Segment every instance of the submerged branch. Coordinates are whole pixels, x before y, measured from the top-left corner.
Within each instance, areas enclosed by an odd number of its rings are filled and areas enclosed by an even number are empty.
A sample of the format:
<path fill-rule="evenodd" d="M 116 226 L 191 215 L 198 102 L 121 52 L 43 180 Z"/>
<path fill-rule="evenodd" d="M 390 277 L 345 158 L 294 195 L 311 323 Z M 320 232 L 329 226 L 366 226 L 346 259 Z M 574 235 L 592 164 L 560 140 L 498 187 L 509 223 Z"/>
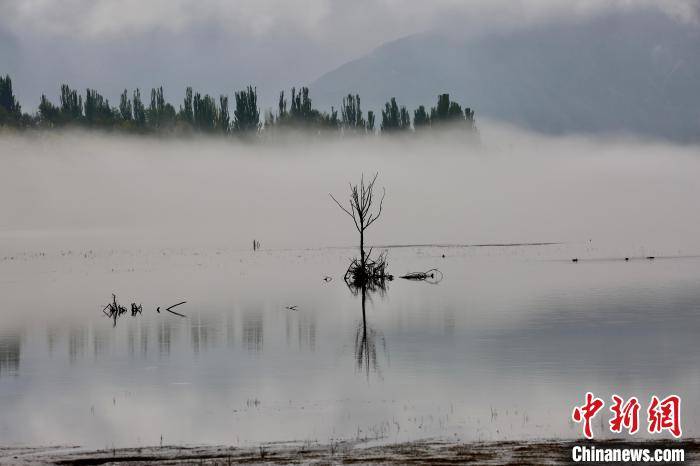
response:
<path fill-rule="evenodd" d="M 423 272 L 411 272 L 399 277 L 400 278 L 408 280 L 425 281 L 429 283 L 436 284 L 443 280 L 443 273 L 438 269 L 434 268 Z"/>
<path fill-rule="evenodd" d="M 124 305 L 119 304 L 114 293 L 112 295 L 112 301 L 105 306 L 102 311 L 105 316 L 113 320 L 113 326 L 116 327 L 117 319 L 129 311 Z M 132 302 L 130 308 L 132 317 L 143 314 L 143 305 Z M 172 308 L 179 306 L 187 302 L 183 301 L 176 304 L 172 305 L 165 309 L 168 312 L 184 318 L 186 315 L 180 313 L 172 310 Z M 160 314 L 160 306 L 155 311 Z"/>
<path fill-rule="evenodd" d="M 388 268 L 388 264 L 386 251 L 381 253 L 375 260 L 370 257 L 372 250 L 370 249 L 369 253 L 366 255 L 364 268 L 360 260 L 356 258 L 352 260 L 344 276 L 345 283 L 352 288 L 358 289 L 364 287 L 371 289 L 384 289 L 386 286 L 385 282 L 393 280 L 393 276 L 387 272 Z"/>
<path fill-rule="evenodd" d="M 186 317 L 185 315 L 171 310 L 173 308 L 181 305 L 186 303 L 186 301 L 184 301 L 179 303 L 178 303 L 171 306 L 165 309 L 167 311 L 173 314 L 177 315 L 181 317 Z"/>

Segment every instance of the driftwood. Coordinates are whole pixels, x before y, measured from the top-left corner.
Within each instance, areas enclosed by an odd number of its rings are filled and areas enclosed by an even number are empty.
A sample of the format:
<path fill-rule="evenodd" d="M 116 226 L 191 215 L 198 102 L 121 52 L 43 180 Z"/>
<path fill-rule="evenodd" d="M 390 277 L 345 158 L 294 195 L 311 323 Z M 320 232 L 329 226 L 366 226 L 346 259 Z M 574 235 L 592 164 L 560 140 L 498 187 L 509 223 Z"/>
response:
<path fill-rule="evenodd" d="M 407 280 L 424 281 L 431 283 L 436 284 L 443 280 L 443 276 L 442 272 L 438 269 L 434 268 L 423 272 L 412 272 L 399 277 Z"/>
<path fill-rule="evenodd" d="M 178 303 L 171 306 L 165 309 L 167 311 L 173 314 L 177 315 L 181 317 L 186 317 L 185 315 L 171 310 L 173 308 L 181 305 L 186 303 L 186 301 L 184 301 L 179 303 Z"/>
<path fill-rule="evenodd" d="M 118 303 L 116 299 L 116 295 L 112 293 L 112 302 L 107 304 L 103 309 L 103 313 L 109 318 L 113 319 L 113 326 L 117 327 L 116 326 L 117 319 L 122 315 L 127 312 L 126 308 Z"/>
<path fill-rule="evenodd" d="M 131 313 L 132 317 L 135 316 L 137 315 L 135 314 L 142 314 L 142 312 L 143 308 L 141 304 L 140 305 L 136 305 L 136 303 L 132 303 L 131 306 Z"/>
<path fill-rule="evenodd" d="M 112 294 L 112 301 L 103 308 L 103 314 L 113 320 L 113 326 L 116 327 L 117 319 L 128 312 L 128 309 L 124 306 L 118 303 L 115 294 Z M 131 315 L 133 317 L 143 314 L 143 305 L 134 303 L 132 302 L 130 307 Z M 186 301 L 181 302 L 173 305 L 165 309 L 166 311 L 181 317 L 185 317 L 187 316 L 172 310 L 172 308 L 179 306 L 186 303 Z M 157 307 L 156 312 L 160 313 L 160 307 Z"/>

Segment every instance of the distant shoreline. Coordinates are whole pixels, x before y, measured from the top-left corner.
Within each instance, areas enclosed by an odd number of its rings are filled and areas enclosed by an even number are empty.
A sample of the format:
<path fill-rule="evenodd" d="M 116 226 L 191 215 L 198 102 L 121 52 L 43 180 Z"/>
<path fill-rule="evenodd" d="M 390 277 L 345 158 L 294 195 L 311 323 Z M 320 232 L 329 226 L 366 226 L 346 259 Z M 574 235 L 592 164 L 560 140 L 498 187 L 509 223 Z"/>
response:
<path fill-rule="evenodd" d="M 343 98 L 338 108 L 332 107 L 328 112 L 314 108 L 308 87 L 292 88 L 288 96 L 281 90 L 276 113 L 271 109 L 264 110 L 259 107 L 257 87 L 250 86 L 234 93 L 233 112 L 229 107 L 229 96 L 222 94 L 218 98 L 195 91 L 192 87 L 186 87 L 184 98 L 179 108 L 165 98 L 162 86 L 150 90 L 150 105 L 146 95 L 142 96 L 138 88 L 131 93 L 125 88 L 116 107 L 106 98 L 95 89 L 87 88 L 84 94 L 62 83 L 59 104 L 52 103 L 43 93 L 38 109 L 32 114 L 22 111 L 22 106 L 14 95 L 12 79 L 7 75 L 0 78 L 0 128 L 7 127 L 19 130 L 76 128 L 138 134 L 158 134 L 164 136 L 202 134 L 232 136 L 251 140 L 260 136 L 273 137 L 276 133 L 292 131 L 319 135 L 348 134 L 369 136 L 427 131 L 433 129 L 458 128 L 468 134 L 476 136 L 475 111 L 452 100 L 448 93 L 439 93 L 435 107 L 418 106 L 412 113 L 391 96 L 378 114 L 371 110 L 363 112 L 359 94 L 349 94 Z"/>
<path fill-rule="evenodd" d="M 398 464 L 421 463 L 456 464 L 570 464 L 572 448 L 578 445 L 599 448 L 645 448 L 649 449 L 672 448 L 685 450 L 685 463 L 692 464 L 700 459 L 700 439 L 688 439 L 680 441 L 659 440 L 639 441 L 606 440 L 594 442 L 579 440 L 499 441 L 491 442 L 455 443 L 438 440 L 425 440 L 369 447 L 365 442 L 340 442 L 325 445 L 307 442 L 264 443 L 256 447 L 239 448 L 226 446 L 173 446 L 130 448 L 107 450 L 88 450 L 77 447 L 0 447 L 0 464 L 39 464 L 92 465 L 122 463 L 127 464 L 141 463 L 156 464 L 190 464 L 194 461 L 203 464 L 286 464 L 290 463 L 319 464 L 359 463 L 364 464 Z"/>

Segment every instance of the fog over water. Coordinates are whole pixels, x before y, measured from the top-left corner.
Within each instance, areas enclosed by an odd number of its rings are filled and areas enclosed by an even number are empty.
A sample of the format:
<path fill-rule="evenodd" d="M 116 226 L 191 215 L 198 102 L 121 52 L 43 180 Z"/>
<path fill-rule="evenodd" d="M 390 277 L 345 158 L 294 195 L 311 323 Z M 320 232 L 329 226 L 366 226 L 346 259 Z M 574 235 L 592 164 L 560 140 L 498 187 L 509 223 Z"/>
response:
<path fill-rule="evenodd" d="M 0 139 L 0 435 L 4 443 L 81 445 L 95 447 L 158 445 L 162 434 L 165 443 L 247 444 L 264 441 L 376 438 L 389 442 L 431 437 L 471 440 L 580 437 L 580 427 L 570 422 L 570 411 L 588 389 L 605 398 L 614 392 L 647 400 L 652 393 L 683 395 L 684 436 L 700 434 L 700 352 L 695 341 L 700 330 L 700 222 L 696 205 L 700 195 L 700 153 L 699 148 L 626 138 L 552 138 L 482 123 L 480 146 L 469 146 L 452 137 L 243 144 L 217 139 L 172 140 L 77 133 L 4 136 Z M 390 271 L 396 274 L 439 267 L 445 278 L 437 285 L 395 279 L 384 293 L 370 294 L 363 319 L 362 301 L 341 280 L 358 239 L 351 222 L 328 197 L 329 192 L 342 200 L 361 173 L 379 173 L 378 185 L 386 187 L 384 214 L 368 231 L 367 243 L 388 249 Z M 115 325 L 100 312 L 115 292 L 122 303 L 143 303 L 143 316 L 123 316 Z M 155 310 L 183 301 L 183 318 Z M 260 241 L 263 250 L 252 252 L 252 239 Z M 358 348 L 363 333 L 368 344 Z"/>
<path fill-rule="evenodd" d="M 0 195 L 4 210 L 0 226 L 4 248 L 36 238 L 41 249 L 56 245 L 84 247 L 91 241 L 128 241 L 181 246 L 247 248 L 253 237 L 261 240 L 267 248 L 307 248 L 354 245 L 356 238 L 346 221 L 328 197 L 329 191 L 343 197 L 349 181 L 379 171 L 381 184 L 387 188 L 385 216 L 370 232 L 371 244 L 450 244 L 518 242 L 578 242 L 592 239 L 595 245 L 614 243 L 620 254 L 633 255 L 641 250 L 657 254 L 699 253 L 700 219 L 692 214 L 700 188 L 697 181 L 700 169 L 697 146 L 664 145 L 653 141 L 547 138 L 497 127 L 482 129 L 482 148 L 473 148 L 446 141 L 411 138 L 395 141 L 378 139 L 271 145 L 244 145 L 222 140 L 180 141 L 73 134 L 1 139 Z"/>

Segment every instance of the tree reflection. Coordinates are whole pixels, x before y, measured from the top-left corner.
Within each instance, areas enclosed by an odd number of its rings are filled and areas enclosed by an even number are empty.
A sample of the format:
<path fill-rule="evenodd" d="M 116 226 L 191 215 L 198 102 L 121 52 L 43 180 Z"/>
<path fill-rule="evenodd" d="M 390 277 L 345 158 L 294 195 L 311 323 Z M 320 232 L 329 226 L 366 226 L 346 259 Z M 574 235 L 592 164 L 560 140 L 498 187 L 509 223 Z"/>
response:
<path fill-rule="evenodd" d="M 4 375 L 17 375 L 19 371 L 21 348 L 21 337 L 20 332 L 5 332 L 0 335 L 0 378 Z"/>
<path fill-rule="evenodd" d="M 217 336 L 220 325 L 212 316 L 198 314 L 191 319 L 190 324 L 191 343 L 193 352 L 197 354 L 210 348 L 217 346 Z"/>
<path fill-rule="evenodd" d="M 263 316 L 257 312 L 247 312 L 243 314 L 242 327 L 242 334 L 243 344 L 247 351 L 251 353 L 257 353 L 261 352 L 263 348 L 264 334 Z"/>
<path fill-rule="evenodd" d="M 386 345 L 383 335 L 368 325 L 366 313 L 367 301 L 371 301 L 370 293 L 375 292 L 379 292 L 380 296 L 384 296 L 386 289 L 383 285 L 371 287 L 364 285 L 360 288 L 350 288 L 354 295 L 361 295 L 362 319 L 357 328 L 355 339 L 355 348 L 354 355 L 358 371 L 364 373 L 368 380 L 372 372 L 377 373 L 381 378 L 381 372 L 378 364 L 377 353 L 377 341 L 380 341 L 383 351 L 386 352 Z"/>
<path fill-rule="evenodd" d="M 173 328 L 172 324 L 168 321 L 162 321 L 158 323 L 157 330 L 157 337 L 159 352 L 160 356 L 169 356 L 173 339 Z"/>
<path fill-rule="evenodd" d="M 88 343 L 88 331 L 84 326 L 78 325 L 74 325 L 69 328 L 68 335 L 68 348 L 69 362 L 72 364 L 78 361 L 78 359 L 83 357 L 85 353 L 85 348 Z"/>

